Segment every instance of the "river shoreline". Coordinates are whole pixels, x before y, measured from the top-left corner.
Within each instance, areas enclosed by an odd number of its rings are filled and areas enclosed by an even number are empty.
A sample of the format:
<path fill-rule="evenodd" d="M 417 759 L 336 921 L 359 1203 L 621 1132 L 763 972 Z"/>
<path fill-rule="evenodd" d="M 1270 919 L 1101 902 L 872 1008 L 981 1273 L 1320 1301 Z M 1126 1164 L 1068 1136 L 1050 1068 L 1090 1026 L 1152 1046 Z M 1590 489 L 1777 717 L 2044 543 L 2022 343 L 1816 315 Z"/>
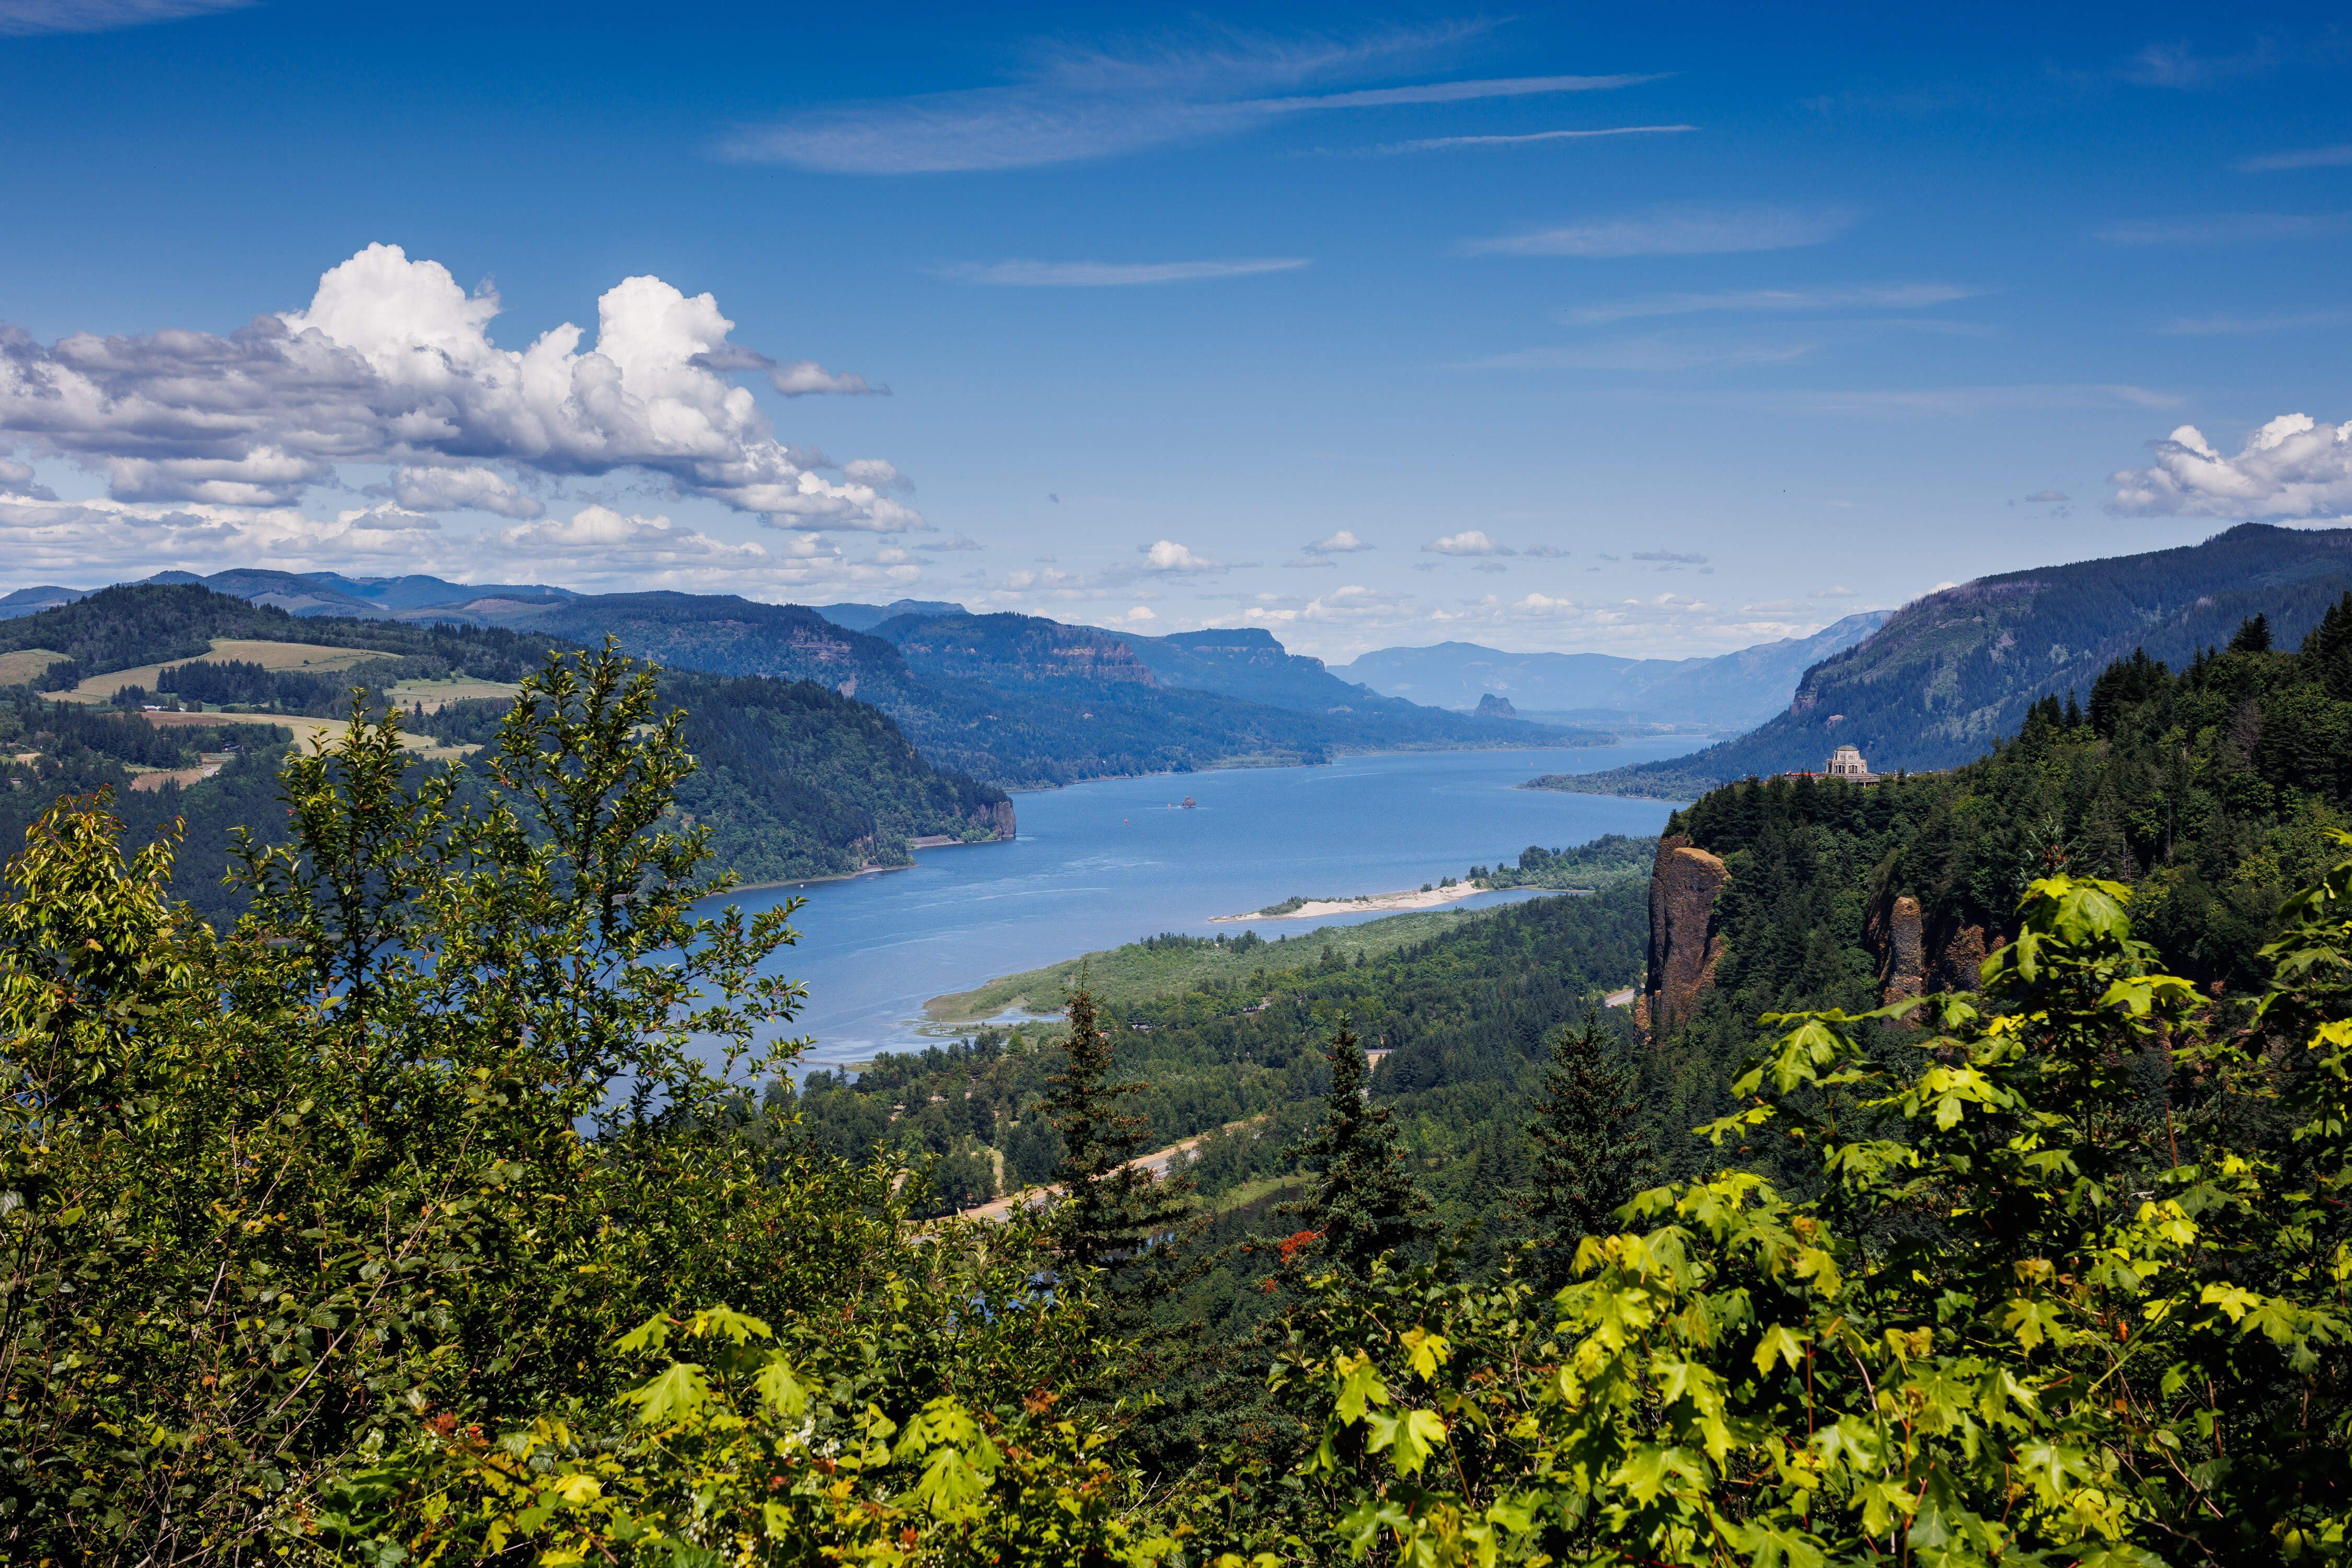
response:
<path fill-rule="evenodd" d="M 1341 914 L 1407 912 L 1434 909 L 1492 890 L 1481 885 L 1460 880 L 1451 886 L 1406 890 L 1350 898 L 1304 900 L 1297 909 L 1274 912 L 1270 910 L 1211 917 L 1211 923 L 1248 923 L 1263 921 L 1324 919 Z"/>
<path fill-rule="evenodd" d="M 785 879 L 779 887 L 730 895 L 749 914 L 794 897 L 809 902 L 793 922 L 800 937 L 771 967 L 808 984 L 807 998 L 789 1031 L 815 1037 L 808 1067 L 869 1059 L 878 1052 L 925 1049 L 930 1001 L 1163 933 L 1234 936 L 1249 922 L 1210 923 L 1216 915 L 1267 906 L 1306 889 L 1404 890 L 1515 855 L 1527 844 L 1577 845 L 1605 834 L 1654 835 L 1671 811 L 1663 804 L 1512 787 L 1564 763 L 1615 766 L 1670 752 L 1671 742 L 1654 741 L 1615 748 L 1418 751 L 1350 756 L 1325 765 L 1203 770 L 1180 781 L 1163 773 L 1018 795 L 1021 835 L 991 855 L 913 855 L 912 875 Z M 1464 889 L 1464 901 L 1391 913 L 1354 904 L 1319 920 L 1266 920 L 1257 928 L 1267 939 L 1391 918 L 1453 922 L 1465 911 L 1527 894 Z M 1198 810 L 1161 809 L 1187 791 L 1198 796 Z"/>

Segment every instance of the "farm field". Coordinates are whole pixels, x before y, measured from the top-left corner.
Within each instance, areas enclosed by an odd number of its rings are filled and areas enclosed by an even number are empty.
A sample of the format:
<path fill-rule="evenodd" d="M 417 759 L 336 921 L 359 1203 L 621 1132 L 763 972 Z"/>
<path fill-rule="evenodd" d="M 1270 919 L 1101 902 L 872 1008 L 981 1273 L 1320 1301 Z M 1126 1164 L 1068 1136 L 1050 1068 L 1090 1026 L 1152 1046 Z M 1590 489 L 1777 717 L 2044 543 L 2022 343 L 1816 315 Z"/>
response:
<path fill-rule="evenodd" d="M 44 673 L 50 665 L 63 660 L 67 656 L 48 649 L 34 648 L 0 653 L 0 686 L 29 684 Z"/>
<path fill-rule="evenodd" d="M 308 749 L 323 737 L 330 742 L 345 728 L 345 721 L 283 714 L 218 712 L 191 713 L 149 712 L 142 715 L 148 721 L 163 728 L 236 723 L 272 725 L 292 731 L 297 745 Z M 403 732 L 402 743 L 427 761 L 449 760 L 469 754 L 476 747 L 438 745 L 433 737 Z"/>
<path fill-rule="evenodd" d="M 215 639 L 206 658 L 215 661 L 256 663 L 269 670 L 301 669 L 323 673 L 346 669 L 388 656 L 377 651 L 253 639 Z M 117 689 L 131 684 L 153 690 L 163 668 L 189 661 L 174 659 L 91 676 L 68 691 L 52 694 L 63 700 L 93 704 L 110 701 Z M 28 654 L 0 656 L 11 659 L 28 658 Z"/>
<path fill-rule="evenodd" d="M 515 683 L 472 679 L 418 679 L 400 681 L 386 690 L 387 697 L 404 710 L 420 706 L 427 713 L 437 712 L 446 704 L 461 700 L 510 699 L 520 689 Z"/>

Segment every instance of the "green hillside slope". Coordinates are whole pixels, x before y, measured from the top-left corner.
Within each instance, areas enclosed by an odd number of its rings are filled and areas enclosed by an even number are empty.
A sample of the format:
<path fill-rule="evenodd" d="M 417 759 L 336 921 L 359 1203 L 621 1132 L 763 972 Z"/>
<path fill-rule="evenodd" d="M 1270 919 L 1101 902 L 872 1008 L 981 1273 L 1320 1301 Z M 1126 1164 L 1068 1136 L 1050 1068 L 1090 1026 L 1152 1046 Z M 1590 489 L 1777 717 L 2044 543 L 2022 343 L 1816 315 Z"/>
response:
<path fill-rule="evenodd" d="M 2134 932 L 2155 945 L 2169 972 L 2233 993 L 2260 987 L 2269 970 L 2259 951 L 2276 932 L 2280 901 L 2344 855 L 2329 831 L 2352 826 L 2352 593 L 2346 593 L 2293 652 L 2273 648 L 2263 622 L 2177 672 L 2143 657 L 2119 662 L 2090 681 L 2087 707 L 2046 698 L 2029 710 L 2018 734 L 1956 771 L 1866 785 L 1806 778 L 1741 782 L 1707 794 L 1670 819 L 1666 833 L 1721 859 L 1729 879 L 1688 940 L 1709 942 L 1710 975 L 1658 1060 L 1680 1065 L 1662 1095 L 1687 1122 L 1727 1110 L 1723 1086 L 1757 1037 L 1756 1019 L 1765 1013 L 1833 1006 L 1866 1011 L 1895 994 L 1974 988 L 1982 957 L 2012 932 L 2018 899 L 2031 880 L 2057 869 L 2129 886 Z"/>
<path fill-rule="evenodd" d="M 144 835 L 184 815 L 189 837 L 173 889 L 212 918 L 234 916 L 236 903 L 220 884 L 231 830 L 240 826 L 272 842 L 284 828 L 271 773 L 287 734 L 254 717 L 333 718 L 346 714 L 353 684 L 379 694 L 401 682 L 443 682 L 456 691 L 512 682 L 563 641 L 546 633 L 296 615 L 192 584 L 118 587 L 0 624 L 0 650 L 37 647 L 67 654 L 81 675 L 186 659 L 176 684 L 238 711 L 215 728 L 160 731 L 143 716 L 60 707 L 24 686 L 0 689 L 0 734 L 13 786 L 0 792 L 0 855 L 13 851 L 34 816 L 59 795 L 113 787 L 124 820 Z M 1010 836 L 1014 820 L 1003 791 L 932 767 L 887 716 L 823 684 L 758 677 L 730 679 L 672 670 L 664 674 L 664 697 L 687 710 L 686 742 L 700 765 L 678 788 L 680 813 L 710 828 L 720 863 L 751 880 L 782 880 L 909 863 L 908 839 L 925 835 L 964 840 Z M 327 675 L 201 659 L 216 638 L 361 647 L 383 656 Z M 494 735 L 504 700 L 468 700 L 411 716 L 411 725 L 454 745 L 481 745 Z M 192 768 L 202 752 L 235 746 L 240 754 L 213 777 L 131 792 L 133 770 Z"/>
<path fill-rule="evenodd" d="M 2303 530 L 2245 524 L 2194 546 L 1990 576 L 1933 594 L 1906 605 L 1871 637 L 1809 670 L 1787 711 L 1748 735 L 1681 759 L 1545 783 L 1564 789 L 1680 798 L 1733 778 L 1820 767 L 1835 746 L 1855 744 L 1877 771 L 1950 768 L 1975 757 L 2021 723 L 2028 706 L 2044 695 L 2083 694 L 2107 664 L 2139 648 L 2179 668 L 2201 648 L 2219 647 L 2250 616 L 2265 612 L 2283 643 L 2301 637 L 2352 583 L 2352 529 Z"/>

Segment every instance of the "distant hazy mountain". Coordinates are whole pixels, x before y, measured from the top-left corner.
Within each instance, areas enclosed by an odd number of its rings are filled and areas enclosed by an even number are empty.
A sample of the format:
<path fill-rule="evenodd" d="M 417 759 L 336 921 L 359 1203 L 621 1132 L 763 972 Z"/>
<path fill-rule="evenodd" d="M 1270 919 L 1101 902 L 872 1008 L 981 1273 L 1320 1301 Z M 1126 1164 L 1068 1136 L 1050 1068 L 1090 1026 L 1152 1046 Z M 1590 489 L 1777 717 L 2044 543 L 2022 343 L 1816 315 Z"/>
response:
<path fill-rule="evenodd" d="M 1112 632 L 1163 685 L 1198 689 L 1298 711 L 1368 713 L 1412 710 L 1414 703 L 1386 697 L 1332 674 L 1318 658 L 1290 654 L 1264 628 L 1216 628 L 1154 637 Z"/>
<path fill-rule="evenodd" d="M 551 603 L 577 596 L 569 590 L 539 584 L 462 584 L 428 575 L 415 574 L 387 578 L 353 578 L 331 572 L 293 573 L 263 569 L 233 569 L 205 576 L 179 571 L 161 573 L 144 580 L 152 584 L 195 584 L 304 617 L 327 616 L 360 618 L 420 620 L 480 625 L 493 624 L 491 619 L 468 608 L 475 601 Z"/>
<path fill-rule="evenodd" d="M 1331 673 L 1388 695 L 1435 706 L 1475 710 L 1487 694 L 1507 700 L 1518 713 L 1603 710 L 1637 714 L 1643 721 L 1691 722 L 1730 727 L 1756 725 L 1785 707 L 1807 668 L 1859 642 L 1885 621 L 1890 612 L 1875 611 L 1850 616 L 1809 637 L 1774 642 L 1719 656 L 1680 659 L 1635 659 L 1601 654 L 1509 653 L 1465 642 L 1376 650 Z"/>
<path fill-rule="evenodd" d="M 45 585 L 17 589 L 0 597 L 0 619 L 24 616 L 73 602 L 87 595 L 88 591 Z"/>
<path fill-rule="evenodd" d="M 883 621 L 904 616 L 928 616 L 965 615 L 969 613 L 962 605 L 948 602 L 902 599 L 887 605 L 849 603 L 814 606 L 817 613 L 835 625 L 855 631 L 869 631 Z"/>
<path fill-rule="evenodd" d="M 630 651 L 680 668 L 816 679 L 889 714 L 932 763 L 999 784 L 1030 786 L 1097 777 L 1192 769 L 1235 758 L 1322 760 L 1335 752 L 1412 746 L 1575 743 L 1570 733 L 1435 710 L 1381 698 L 1329 678 L 1314 660 L 1293 661 L 1274 643 L 1228 648 L 1221 641 L 1252 633 L 1195 634 L 1192 641 L 1142 638 L 1026 616 L 902 613 L 860 633 L 804 606 L 768 605 L 734 596 L 659 593 L 575 596 L 555 604 L 471 604 L 495 624 L 590 643 L 610 632 Z M 1293 700 L 1260 701 L 1236 693 L 1256 680 L 1284 687 Z M 1153 663 L 1188 670 L 1184 679 L 1161 679 Z"/>
<path fill-rule="evenodd" d="M 2140 648 L 2179 668 L 2202 648 L 2220 647 L 2257 612 L 2267 616 L 2276 646 L 2293 647 L 2352 585 L 2352 529 L 2307 530 L 2244 524 L 2193 546 L 1995 575 L 1927 595 L 1898 610 L 1874 635 L 1809 673 L 1784 711 L 1751 733 L 1681 759 L 1614 770 L 1558 787 L 1681 796 L 1727 780 L 1820 765 L 1836 745 L 1855 744 L 1874 770 L 1947 768 L 1972 759 L 2020 726 L 2027 705 L 2046 694 L 2088 696 L 2092 682 L 2110 662 Z"/>

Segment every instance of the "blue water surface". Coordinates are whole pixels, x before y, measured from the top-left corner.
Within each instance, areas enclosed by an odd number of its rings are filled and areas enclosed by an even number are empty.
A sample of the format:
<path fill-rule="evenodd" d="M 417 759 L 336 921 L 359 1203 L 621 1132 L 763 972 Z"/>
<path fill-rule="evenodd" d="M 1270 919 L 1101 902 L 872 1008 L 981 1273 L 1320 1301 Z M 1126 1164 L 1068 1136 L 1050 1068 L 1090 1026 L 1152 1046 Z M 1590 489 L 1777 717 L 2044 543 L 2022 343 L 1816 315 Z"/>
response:
<path fill-rule="evenodd" d="M 1343 897 L 1413 888 L 1516 856 L 1530 843 L 1557 848 L 1611 833 L 1655 834 L 1672 808 L 1668 802 L 1516 788 L 1538 773 L 1591 771 L 1690 752 L 1690 739 L 1643 740 L 1612 748 L 1380 753 L 1310 767 L 1234 769 L 1105 781 L 1014 795 L 1020 834 L 1015 841 L 919 851 L 913 868 L 736 895 L 746 909 L 765 908 L 796 894 L 808 901 L 795 921 L 801 938 L 776 966 L 808 984 L 810 1001 L 791 1032 L 815 1037 L 806 1065 L 862 1060 L 880 1050 L 919 1048 L 922 1004 L 930 997 L 1160 932 L 1293 934 L 1374 917 L 1211 924 L 1213 917 L 1256 910 L 1293 896 Z M 1483 894 L 1449 907 L 1476 908 L 1524 895 Z"/>

